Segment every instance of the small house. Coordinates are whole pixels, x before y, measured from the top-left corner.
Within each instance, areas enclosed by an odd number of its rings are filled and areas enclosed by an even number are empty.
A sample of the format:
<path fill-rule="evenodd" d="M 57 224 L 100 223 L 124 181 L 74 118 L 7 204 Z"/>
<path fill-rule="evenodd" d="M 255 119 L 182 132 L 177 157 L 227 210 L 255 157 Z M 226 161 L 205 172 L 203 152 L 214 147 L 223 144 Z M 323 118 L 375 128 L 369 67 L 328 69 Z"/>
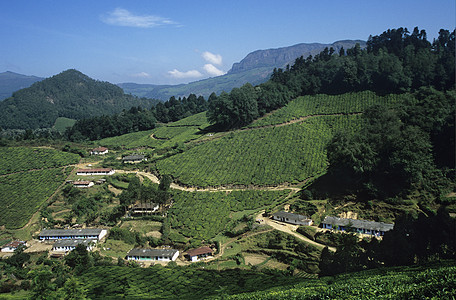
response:
<path fill-rule="evenodd" d="M 343 218 L 334 217 L 330 216 L 326 216 L 322 223 L 322 228 L 326 229 L 330 229 L 344 231 L 350 231 L 359 233 L 372 235 L 379 236 L 383 236 L 386 232 L 391 230 L 394 228 L 394 224 L 372 221 L 362 220 Z"/>
<path fill-rule="evenodd" d="M 195 262 L 201 259 L 203 259 L 212 256 L 213 250 L 209 247 L 203 247 L 199 248 L 190 250 L 187 251 L 187 255 L 190 261 Z"/>
<path fill-rule="evenodd" d="M 277 221 L 289 223 L 297 225 L 305 225 L 309 226 L 312 225 L 312 220 L 308 217 L 303 215 L 291 213 L 283 211 L 282 211 L 275 213 L 272 215 L 273 219 Z"/>
<path fill-rule="evenodd" d="M 90 152 L 91 155 L 104 155 L 108 153 L 108 148 L 104 147 L 97 147 L 99 148 L 95 148 L 92 150 Z"/>
<path fill-rule="evenodd" d="M 84 229 L 46 229 L 42 230 L 38 237 L 41 241 L 48 240 L 73 239 L 89 239 L 100 240 L 107 235 L 107 229 L 87 228 Z"/>
<path fill-rule="evenodd" d="M 134 248 L 127 253 L 126 260 L 145 261 L 175 261 L 179 255 L 179 251 L 174 249 L 148 249 Z"/>
<path fill-rule="evenodd" d="M 136 214 L 154 213 L 154 212 L 158 211 L 159 207 L 159 204 L 151 202 L 147 203 L 142 203 L 136 204 L 131 208 L 130 212 Z"/>
<path fill-rule="evenodd" d="M 86 188 L 90 187 L 94 185 L 94 183 L 90 181 L 74 181 L 73 184 L 74 187 L 82 188 Z"/>
<path fill-rule="evenodd" d="M 65 239 L 63 240 L 58 240 L 53 244 L 52 249 L 53 252 L 58 252 L 67 253 L 73 250 L 80 244 L 86 246 L 87 251 L 91 251 L 94 247 L 96 243 L 97 239 Z"/>
<path fill-rule="evenodd" d="M 15 240 L 15 241 L 10 242 L 6 244 L 1 248 L 1 252 L 13 252 L 22 245 L 25 246 L 27 246 L 26 242 L 24 241 Z"/>
<path fill-rule="evenodd" d="M 138 163 L 143 161 L 147 161 L 147 158 L 143 155 L 130 155 L 122 158 L 122 162 L 125 163 Z"/>
<path fill-rule="evenodd" d="M 95 168 L 93 169 L 78 169 L 76 172 L 77 175 L 87 176 L 88 175 L 112 175 L 116 172 L 111 168 Z"/>

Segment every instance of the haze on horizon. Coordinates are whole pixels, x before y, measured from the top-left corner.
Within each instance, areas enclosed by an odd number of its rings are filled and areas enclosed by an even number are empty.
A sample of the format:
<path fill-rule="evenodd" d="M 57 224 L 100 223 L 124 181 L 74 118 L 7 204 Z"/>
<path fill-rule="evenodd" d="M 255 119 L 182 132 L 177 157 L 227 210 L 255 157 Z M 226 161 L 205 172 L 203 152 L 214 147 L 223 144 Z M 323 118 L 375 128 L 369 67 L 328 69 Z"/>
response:
<path fill-rule="evenodd" d="M 0 30 L 3 46 L 0 50 L 0 72 L 11 71 L 23 74 L 48 77 L 67 69 L 74 68 L 93 78 L 114 83 L 129 82 L 159 84 L 172 84 L 185 83 L 225 74 L 235 62 L 239 62 L 249 53 L 255 50 L 284 47 L 300 43 L 331 43 L 338 40 L 353 39 L 367 40 L 370 34 L 377 35 L 390 28 L 406 27 L 411 32 L 415 26 L 425 30 L 431 42 L 441 28 L 451 30 L 455 29 L 455 0 L 424 1 L 390 0 L 378 2 L 357 0 L 347 2 L 291 0 L 279 4 L 271 0 L 239 2 L 235 1 L 106 1 L 34 1 L 18 0 L 0 2 Z"/>

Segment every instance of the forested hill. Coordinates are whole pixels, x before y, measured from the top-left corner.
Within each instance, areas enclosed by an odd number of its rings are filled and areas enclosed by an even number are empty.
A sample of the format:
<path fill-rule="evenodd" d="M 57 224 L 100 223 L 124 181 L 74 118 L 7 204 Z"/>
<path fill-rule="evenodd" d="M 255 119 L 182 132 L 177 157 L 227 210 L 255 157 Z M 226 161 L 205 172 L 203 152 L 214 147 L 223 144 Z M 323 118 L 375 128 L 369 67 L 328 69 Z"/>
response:
<path fill-rule="evenodd" d="M 26 88 L 30 86 L 35 82 L 43 80 L 44 78 L 34 76 L 30 76 L 19 74 L 12 72 L 8 71 L 6 72 L 0 73 L 0 101 L 1 101 L 9 97 L 11 97 L 12 93 L 23 88 Z"/>
<path fill-rule="evenodd" d="M 140 106 L 146 108 L 150 108 L 156 101 L 124 94 L 122 89 L 115 85 L 106 82 L 96 81 L 76 70 L 70 69 L 59 74 L 36 83 L 29 87 L 13 93 L 13 96 L 0 103 L 0 127 L 5 129 L 31 129 L 52 127 L 55 121 L 59 117 L 64 117 L 72 119 L 80 119 L 94 116 L 114 114 L 120 112 L 124 109 L 128 109 L 134 106 Z"/>

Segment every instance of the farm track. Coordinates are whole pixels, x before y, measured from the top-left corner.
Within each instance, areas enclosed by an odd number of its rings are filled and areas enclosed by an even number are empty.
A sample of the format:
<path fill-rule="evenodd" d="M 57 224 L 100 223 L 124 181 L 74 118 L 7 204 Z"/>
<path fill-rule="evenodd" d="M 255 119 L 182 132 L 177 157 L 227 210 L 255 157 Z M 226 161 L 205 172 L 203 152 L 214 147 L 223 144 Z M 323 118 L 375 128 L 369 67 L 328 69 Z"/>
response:
<path fill-rule="evenodd" d="M 323 114 L 319 114 L 309 115 L 288 121 L 283 123 L 266 125 L 249 127 L 245 128 L 237 129 L 221 133 L 220 134 L 205 138 L 196 140 L 188 141 L 187 144 L 197 144 L 202 143 L 213 140 L 219 139 L 229 134 L 254 130 L 265 129 L 275 127 L 279 127 L 291 125 L 297 123 L 301 123 L 311 118 L 317 117 L 330 116 L 346 116 L 361 115 L 363 112 L 356 112 L 354 113 L 345 113 Z M 263 118 L 267 116 L 266 114 Z"/>
<path fill-rule="evenodd" d="M 271 219 L 267 218 L 262 218 L 262 214 L 257 215 L 257 219 L 261 217 L 264 222 L 264 224 L 268 225 L 275 229 L 294 236 L 295 237 L 305 242 L 313 245 L 319 248 L 320 249 L 327 247 L 330 251 L 334 252 L 336 251 L 336 247 L 330 247 L 323 244 L 321 244 L 310 239 L 305 236 L 300 234 L 296 231 L 297 227 L 300 227 L 297 225 L 293 225 L 275 221 Z"/>
<path fill-rule="evenodd" d="M 198 187 L 189 187 L 183 186 L 173 182 L 170 186 L 170 188 L 182 191 L 191 192 L 213 192 L 222 191 L 229 192 L 234 191 L 257 190 L 272 191 L 287 190 L 291 190 L 289 197 L 293 194 L 301 190 L 301 188 L 297 186 L 282 185 L 272 186 L 257 186 L 235 187 L 227 187 L 223 186 L 206 188 Z M 154 183 L 159 184 L 160 182 L 157 176 L 151 173 L 140 171 L 134 171 L 116 170 L 117 173 L 134 174 L 145 177 L 149 179 Z M 311 179 L 308 179 L 298 185 L 301 185 L 306 183 Z"/>

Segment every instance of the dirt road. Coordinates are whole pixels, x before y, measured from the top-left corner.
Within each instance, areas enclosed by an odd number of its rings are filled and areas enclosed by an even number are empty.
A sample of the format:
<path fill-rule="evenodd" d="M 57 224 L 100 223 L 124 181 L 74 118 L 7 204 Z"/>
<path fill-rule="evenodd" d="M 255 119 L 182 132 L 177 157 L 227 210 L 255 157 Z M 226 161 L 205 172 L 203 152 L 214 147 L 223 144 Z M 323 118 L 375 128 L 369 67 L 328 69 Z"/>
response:
<path fill-rule="evenodd" d="M 262 212 L 257 216 L 256 220 L 261 219 L 263 223 L 272 227 L 277 230 L 281 231 L 294 236 L 299 239 L 305 242 L 313 245 L 321 249 L 322 249 L 327 246 L 314 241 L 296 232 L 296 229 L 300 226 L 296 225 L 288 224 L 272 220 L 266 217 L 266 218 L 262 216 Z M 333 252 L 335 252 L 337 248 L 333 247 L 329 247 L 328 245 L 328 249 Z"/>
<path fill-rule="evenodd" d="M 285 185 L 271 186 L 260 186 L 240 188 L 230 188 L 222 186 L 218 187 L 205 188 L 197 187 L 188 187 L 179 185 L 175 183 L 171 183 L 169 188 L 173 189 L 190 192 L 210 192 L 223 191 L 228 192 L 232 191 L 253 190 L 251 189 L 260 190 L 270 191 L 285 190 L 290 190 L 294 192 L 298 192 L 302 189 L 298 187 L 289 186 Z M 116 170 L 116 173 L 134 173 L 140 176 L 146 177 L 154 183 L 159 184 L 160 180 L 154 174 L 141 171 L 134 171 Z"/>

